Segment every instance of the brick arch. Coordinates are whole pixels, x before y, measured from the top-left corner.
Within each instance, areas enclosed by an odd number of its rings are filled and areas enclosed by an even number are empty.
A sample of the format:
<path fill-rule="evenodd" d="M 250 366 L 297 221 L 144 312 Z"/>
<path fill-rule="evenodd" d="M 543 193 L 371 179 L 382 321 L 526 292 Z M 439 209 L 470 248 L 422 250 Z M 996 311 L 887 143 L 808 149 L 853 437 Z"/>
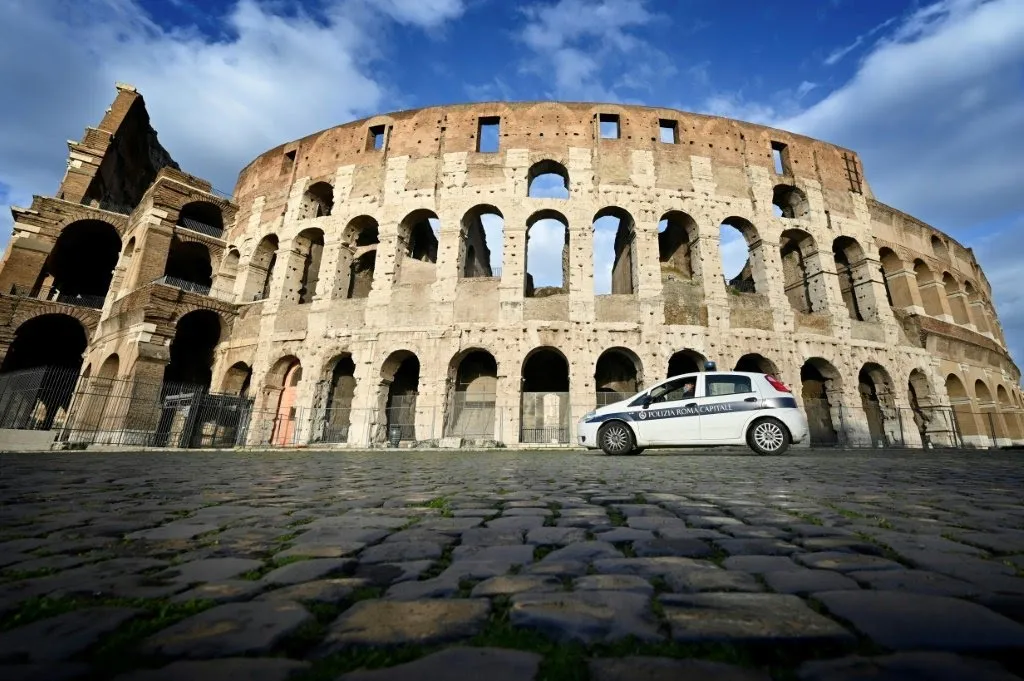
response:
<path fill-rule="evenodd" d="M 54 224 L 54 229 L 57 236 L 67 227 L 76 222 L 83 221 L 91 221 L 104 222 L 110 225 L 118 234 L 119 238 L 123 238 L 129 227 L 129 221 L 127 216 L 100 211 L 78 210 L 71 210 L 65 217 Z"/>
<path fill-rule="evenodd" d="M 15 330 L 31 319 L 48 314 L 60 314 L 75 318 L 82 326 L 87 338 L 91 339 L 92 334 L 99 320 L 99 311 L 88 308 L 60 304 L 49 301 L 39 301 L 31 306 L 24 306 L 23 310 L 15 314 L 7 325 L 9 329 Z"/>

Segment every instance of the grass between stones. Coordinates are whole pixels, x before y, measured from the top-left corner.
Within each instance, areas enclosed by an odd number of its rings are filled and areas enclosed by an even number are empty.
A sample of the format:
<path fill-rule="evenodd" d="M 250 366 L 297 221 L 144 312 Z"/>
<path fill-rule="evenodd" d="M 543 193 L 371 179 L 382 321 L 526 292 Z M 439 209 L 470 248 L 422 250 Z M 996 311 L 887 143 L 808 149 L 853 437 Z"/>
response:
<path fill-rule="evenodd" d="M 900 564 L 909 569 L 913 569 L 916 567 L 888 545 L 865 533 L 857 533 L 854 535 L 866 542 L 879 547 L 882 553 L 882 557 Z"/>
<path fill-rule="evenodd" d="M 272 558 L 268 560 L 260 567 L 243 573 L 236 578 L 251 581 L 258 581 L 267 574 L 276 569 L 292 563 L 300 562 L 310 560 L 312 557 L 304 556 L 289 556 L 278 558 Z"/>
<path fill-rule="evenodd" d="M 4 570 L 0 575 L 0 583 L 24 580 L 48 576 L 58 573 L 60 570 L 53 568 L 40 568 L 35 570 Z"/>
<path fill-rule="evenodd" d="M 810 513 L 781 509 L 786 513 L 804 521 L 809 524 L 817 526 L 823 526 L 824 524 L 820 518 Z"/>
<path fill-rule="evenodd" d="M 419 576 L 419 580 L 421 581 L 438 577 L 443 572 L 453 563 L 453 554 L 456 544 L 452 544 L 444 548 L 442 554 L 430 567 Z"/>
<path fill-rule="evenodd" d="M 540 561 L 549 554 L 556 550 L 559 547 L 552 545 L 539 545 L 534 548 L 533 557 L 535 563 Z"/>
<path fill-rule="evenodd" d="M 627 521 L 626 517 L 621 510 L 612 506 L 607 506 L 606 512 L 612 525 L 616 527 L 622 527 L 627 525 Z"/>
<path fill-rule="evenodd" d="M 557 526 L 557 521 L 560 517 L 561 504 L 557 502 L 552 502 L 547 505 L 547 508 L 552 512 L 550 516 L 545 517 L 543 525 L 549 527 Z"/>
<path fill-rule="evenodd" d="M 449 518 L 454 517 L 451 506 L 451 500 L 443 495 L 432 499 L 425 504 L 425 507 L 440 510 L 441 517 Z"/>

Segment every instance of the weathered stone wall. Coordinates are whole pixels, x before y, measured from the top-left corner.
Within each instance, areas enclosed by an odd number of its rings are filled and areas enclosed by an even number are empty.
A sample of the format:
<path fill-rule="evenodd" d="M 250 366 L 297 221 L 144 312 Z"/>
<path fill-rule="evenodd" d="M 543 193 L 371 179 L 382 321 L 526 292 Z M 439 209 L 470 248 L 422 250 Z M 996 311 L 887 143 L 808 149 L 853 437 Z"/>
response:
<path fill-rule="evenodd" d="M 287 369 L 298 360 L 303 368 L 294 396 L 297 411 L 311 415 L 323 407 L 337 357 L 350 357 L 356 367 L 343 401 L 352 411 L 349 444 L 364 444 L 380 434 L 387 394 L 401 358 L 413 353 L 419 362 L 416 438 L 440 437 L 459 360 L 473 347 L 489 352 L 496 361 L 495 439 L 518 442 L 524 363 L 541 347 L 556 350 L 567 366 L 569 412 L 573 422 L 596 404 L 595 366 L 605 351 L 626 352 L 646 386 L 665 377 L 671 357 L 684 350 L 730 369 L 751 353 L 773 364 L 782 380 L 797 387 L 808 359 L 826 368 L 830 402 L 843 405 L 853 438 L 868 436 L 857 375 L 869 364 L 889 409 L 910 409 L 909 384 L 925 406 L 948 406 L 951 376 L 966 385 L 966 404 L 979 409 L 977 381 L 988 387 L 1003 422 L 998 441 L 1015 440 L 1021 412 L 1020 373 L 1009 356 L 991 301 L 991 290 L 971 252 L 944 234 L 874 200 L 857 154 L 823 142 L 751 124 L 665 109 L 549 102 L 473 104 L 397 112 L 339 126 L 272 149 L 241 170 L 232 201 L 213 196 L 209 184 L 170 167 L 162 168 L 133 211 L 116 225 L 125 248 L 83 366 L 99 367 L 111 353 L 119 353 L 122 376 L 158 379 L 179 320 L 194 309 L 214 309 L 222 320 L 211 389 L 237 389 L 237 374 L 227 370 L 241 361 L 253 370 L 250 389 L 262 418 L 275 419 Z M 594 217 L 612 207 L 631 217 L 631 294 L 594 295 Z M 562 292 L 536 297 L 527 294 L 526 253 L 532 218 L 556 216 L 568 226 Z M 158 283 L 173 237 L 201 243 L 210 252 L 214 283 L 209 292 L 182 292 Z M 464 219 L 484 206 L 503 217 L 501 276 L 466 276 L 467 237 L 481 253 L 480 233 L 467 234 Z M 727 286 L 722 275 L 719 228 L 724 222 L 741 230 L 750 250 L 746 282 Z M 688 215 L 686 263 L 659 261 L 659 221 L 672 210 Z M 409 258 L 410 217 L 430 210 L 440 222 L 435 260 Z M 196 200 L 216 205 L 227 231 L 219 236 L 200 235 L 177 224 L 181 207 Z M 528 197 L 531 166 L 556 163 L 568 178 L 568 199 Z M 780 245 L 799 249 L 799 271 L 811 303 L 809 314 L 787 284 Z M 24 280 L 10 254 L 20 247 L 30 262 L 32 219 L 16 216 L 24 244 L 12 244 L 0 280 Z M 369 289 L 349 286 L 352 263 L 371 248 L 377 254 Z M 476 151 L 481 117 L 500 119 L 498 151 Z M 307 191 L 315 182 L 331 185 L 330 208 L 317 217 Z M 317 295 L 301 305 L 296 292 L 313 268 Z M 600 137 L 599 118 L 618 115 L 619 138 Z M 659 142 L 659 122 L 675 122 L 676 143 Z M 310 259 L 309 234 L 322 234 L 323 247 Z M 971 443 L 984 445 L 983 424 L 967 424 L 977 435 Z M 375 238 L 358 242 L 365 225 L 375 225 Z M 772 147 L 781 150 L 781 172 L 776 172 Z M 257 250 L 272 235 L 277 249 Z"/>

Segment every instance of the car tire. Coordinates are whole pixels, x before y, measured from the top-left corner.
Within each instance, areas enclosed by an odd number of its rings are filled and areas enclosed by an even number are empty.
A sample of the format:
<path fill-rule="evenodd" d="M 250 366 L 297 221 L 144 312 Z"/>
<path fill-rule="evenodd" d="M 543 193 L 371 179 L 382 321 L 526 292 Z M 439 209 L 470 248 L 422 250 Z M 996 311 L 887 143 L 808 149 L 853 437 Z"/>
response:
<path fill-rule="evenodd" d="M 791 438 L 789 431 L 781 421 L 773 418 L 763 418 L 753 422 L 748 430 L 746 439 L 748 445 L 756 454 L 764 456 L 772 455 L 777 456 L 785 453 L 790 446 Z"/>
<path fill-rule="evenodd" d="M 631 428 L 621 421 L 612 421 L 603 425 L 597 435 L 598 443 L 605 454 L 613 456 L 618 455 L 626 455 L 632 453 L 635 447 L 635 441 Z"/>
<path fill-rule="evenodd" d="M 638 455 L 642 454 L 645 450 L 642 448 L 637 448 L 633 450 L 632 449 L 631 455 Z"/>

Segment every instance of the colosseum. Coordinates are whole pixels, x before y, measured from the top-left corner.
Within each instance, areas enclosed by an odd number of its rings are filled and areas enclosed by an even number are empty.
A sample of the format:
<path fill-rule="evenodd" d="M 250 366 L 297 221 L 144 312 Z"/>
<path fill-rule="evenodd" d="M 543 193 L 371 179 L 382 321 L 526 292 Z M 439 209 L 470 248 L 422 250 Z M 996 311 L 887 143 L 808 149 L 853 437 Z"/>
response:
<path fill-rule="evenodd" d="M 812 445 L 997 447 L 1024 443 L 1024 401 L 985 277 L 970 250 L 939 230 L 876 200 L 855 151 L 769 127 L 668 109 L 591 103 L 478 103 L 395 112 L 341 125 L 267 150 L 241 170 L 232 197 L 180 169 L 157 139 L 140 92 L 120 84 L 112 107 L 69 148 L 67 170 L 54 196 L 34 196 L 30 208 L 13 208 L 13 235 L 0 267 L 0 426 L 8 442 L 31 436 L 53 447 L 93 445 L 148 446 L 571 446 L 575 423 L 586 411 L 671 375 L 704 369 L 704 364 L 773 374 L 792 387 L 811 424 Z M 746 246 L 746 263 L 738 273 L 723 274 L 723 249 Z"/>

